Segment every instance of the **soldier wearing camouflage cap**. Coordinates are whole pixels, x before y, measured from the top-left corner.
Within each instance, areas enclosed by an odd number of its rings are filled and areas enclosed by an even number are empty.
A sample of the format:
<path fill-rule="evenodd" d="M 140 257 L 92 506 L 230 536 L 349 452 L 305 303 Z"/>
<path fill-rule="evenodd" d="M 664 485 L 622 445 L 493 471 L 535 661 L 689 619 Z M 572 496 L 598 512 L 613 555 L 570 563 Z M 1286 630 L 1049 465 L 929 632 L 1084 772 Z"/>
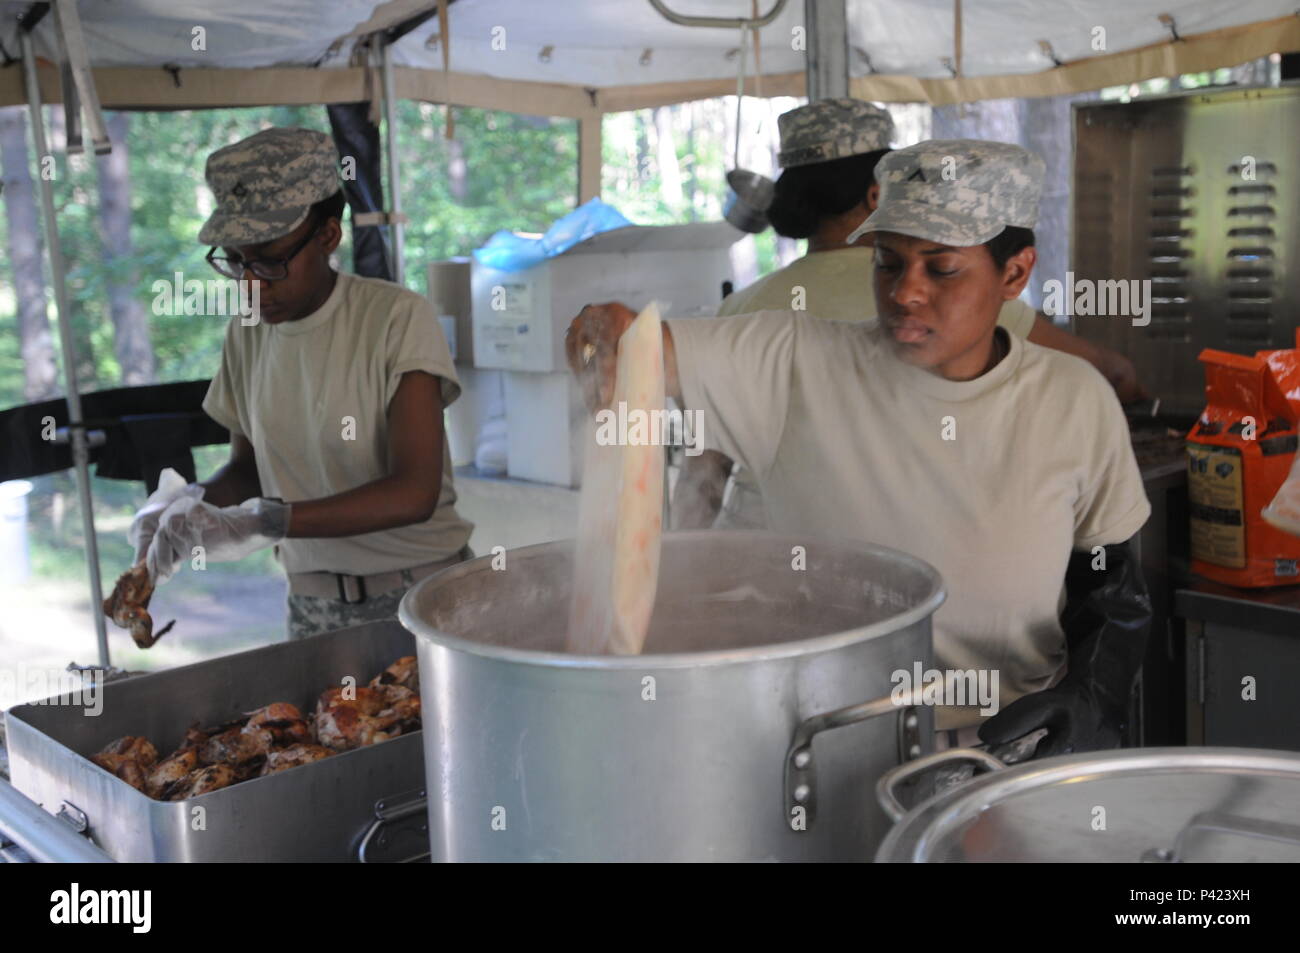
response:
<path fill-rule="evenodd" d="M 218 205 L 200 231 L 199 242 L 214 246 L 256 245 L 287 235 L 304 222 L 312 206 L 335 195 L 340 190 L 339 157 L 331 137 L 326 133 L 300 128 L 269 128 L 215 152 L 208 158 L 204 175 Z"/>
<path fill-rule="evenodd" d="M 270 128 L 211 154 L 205 172 L 216 203 L 198 238 L 212 247 L 206 259 L 220 275 L 245 281 L 257 306 L 252 318 L 233 316 L 227 327 L 221 362 L 203 404 L 208 415 L 231 431 L 231 458 L 226 466 L 206 482 L 160 490 L 136 519 L 131 533 L 157 582 L 170 577 L 198 544 L 213 561 L 235 559 L 271 544 L 288 576 L 289 635 L 293 639 L 394 616 L 402 595 L 413 582 L 468 557 L 471 525 L 457 515 L 449 450 L 443 431 L 443 411 L 461 392 L 447 344 L 428 300 L 389 282 L 337 272 L 330 261 L 342 238 L 343 197 L 337 151 L 329 134 L 306 129 Z"/>
<path fill-rule="evenodd" d="M 890 149 L 895 124 L 887 111 L 868 102 L 847 98 L 820 100 L 786 112 L 777 117 L 781 144 L 777 162 L 784 169 Z"/>
<path fill-rule="evenodd" d="M 848 237 L 851 242 L 872 232 L 889 231 L 955 246 L 973 246 L 989 241 L 1008 227 L 1032 229 L 1037 221 L 1045 169 L 1042 158 L 1017 145 L 977 140 L 932 140 L 892 152 L 876 167 L 880 191 L 878 208 Z"/>
<path fill-rule="evenodd" d="M 1130 688 L 1141 661 L 1152 611 L 1130 542 L 1150 513 L 1122 409 L 1106 380 L 1084 360 L 1022 339 L 999 325 L 1001 309 L 1024 290 L 1035 262 L 1033 226 L 1041 184 L 1041 163 L 1020 147 L 987 143 L 928 143 L 885 156 L 878 166 L 883 196 L 864 233 L 874 240 L 875 268 L 860 260 L 858 297 L 873 295 L 877 322 L 828 321 L 817 318 L 815 288 L 804 288 L 810 305 L 713 319 L 664 321 L 665 393 L 705 421 L 701 443 L 753 473 L 770 529 L 800 539 L 851 538 L 898 548 L 936 568 L 947 598 L 932 618 L 935 669 L 982 677 L 982 688 L 947 692 L 936 705 L 934 746 L 1002 745 L 1036 732 L 1038 756 L 1115 747 L 1121 741 Z M 620 337 L 635 315 L 617 303 L 586 308 L 569 329 L 570 354 L 607 354 L 597 370 L 612 367 Z"/>
<path fill-rule="evenodd" d="M 888 160 L 895 127 L 888 111 L 869 102 L 849 98 L 820 100 L 784 113 L 779 117 L 781 174 L 768 215 L 776 233 L 788 238 L 807 238 L 807 255 L 726 298 L 719 315 L 745 314 L 763 310 L 796 308 L 830 320 L 871 322 L 877 318 L 870 283 L 873 255 L 870 236 L 863 237 L 857 226 L 875 209 L 880 189 L 878 178 L 881 165 Z M 681 505 L 677 517 L 679 529 L 712 526 L 722 502 L 716 525 L 726 528 L 761 528 L 766 520 L 754 475 L 708 453 L 687 459 L 679 481 Z M 1023 338 L 1036 330 L 1034 309 L 1020 300 L 1005 301 L 999 320 L 1011 333 Z M 728 493 L 722 490 L 729 473 L 732 479 Z"/>

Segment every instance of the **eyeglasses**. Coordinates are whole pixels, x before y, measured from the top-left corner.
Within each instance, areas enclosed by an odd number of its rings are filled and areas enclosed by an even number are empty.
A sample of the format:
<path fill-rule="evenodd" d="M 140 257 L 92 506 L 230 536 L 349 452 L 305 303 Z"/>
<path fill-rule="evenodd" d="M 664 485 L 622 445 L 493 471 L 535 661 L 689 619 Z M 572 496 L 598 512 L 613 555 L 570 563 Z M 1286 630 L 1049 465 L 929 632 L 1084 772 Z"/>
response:
<path fill-rule="evenodd" d="M 217 254 L 220 249 L 216 247 L 211 248 L 205 259 L 216 271 L 224 276 L 240 280 L 248 273 L 259 279 L 269 281 L 280 280 L 287 277 L 291 260 L 304 249 L 320 229 L 322 223 L 318 223 L 314 228 L 283 257 L 276 259 L 257 259 L 249 260 Z"/>

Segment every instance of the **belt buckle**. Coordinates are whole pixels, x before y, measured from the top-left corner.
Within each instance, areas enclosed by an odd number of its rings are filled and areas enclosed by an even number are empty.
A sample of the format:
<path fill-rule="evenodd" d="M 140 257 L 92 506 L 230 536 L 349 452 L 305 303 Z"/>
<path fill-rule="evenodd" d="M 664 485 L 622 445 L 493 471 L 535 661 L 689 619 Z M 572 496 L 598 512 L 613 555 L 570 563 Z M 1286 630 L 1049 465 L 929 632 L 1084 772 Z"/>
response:
<path fill-rule="evenodd" d="M 342 574 L 335 574 L 339 593 L 339 600 L 346 605 L 355 605 L 363 603 L 367 600 L 367 596 L 364 577 L 360 576 L 349 576 Z M 344 580 L 346 579 L 355 579 L 359 596 L 357 599 L 349 599 Z"/>

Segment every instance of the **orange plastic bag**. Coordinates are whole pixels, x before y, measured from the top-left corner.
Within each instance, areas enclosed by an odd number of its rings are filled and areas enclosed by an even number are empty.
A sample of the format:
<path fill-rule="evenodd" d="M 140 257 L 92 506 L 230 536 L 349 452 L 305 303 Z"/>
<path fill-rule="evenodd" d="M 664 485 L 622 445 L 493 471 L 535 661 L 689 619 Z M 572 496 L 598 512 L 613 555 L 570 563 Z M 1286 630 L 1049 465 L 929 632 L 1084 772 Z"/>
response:
<path fill-rule="evenodd" d="M 1258 353 L 1253 357 L 1207 349 L 1198 356 L 1205 367 L 1207 407 L 1187 438 L 1191 524 L 1192 570 L 1208 578 L 1239 587 L 1262 587 L 1300 583 L 1300 537 L 1275 525 L 1279 512 L 1291 513 L 1291 493 L 1278 494 L 1294 467 L 1297 444 L 1297 422 L 1300 418 L 1300 351 L 1291 349 Z M 1300 481 L 1296 482 L 1296 515 L 1300 518 Z M 1263 513 L 1272 504 L 1273 523 Z"/>

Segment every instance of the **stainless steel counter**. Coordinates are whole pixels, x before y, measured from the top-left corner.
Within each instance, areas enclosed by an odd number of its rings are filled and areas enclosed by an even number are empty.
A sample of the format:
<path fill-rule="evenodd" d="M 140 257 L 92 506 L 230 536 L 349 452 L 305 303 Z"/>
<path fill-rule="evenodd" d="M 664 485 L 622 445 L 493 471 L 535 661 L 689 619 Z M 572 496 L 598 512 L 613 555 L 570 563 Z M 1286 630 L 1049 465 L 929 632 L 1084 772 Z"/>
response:
<path fill-rule="evenodd" d="M 1181 618 L 1237 627 L 1290 638 L 1300 644 L 1300 585 L 1256 590 L 1236 588 L 1196 577 L 1189 583 L 1176 591 L 1175 610 Z"/>

